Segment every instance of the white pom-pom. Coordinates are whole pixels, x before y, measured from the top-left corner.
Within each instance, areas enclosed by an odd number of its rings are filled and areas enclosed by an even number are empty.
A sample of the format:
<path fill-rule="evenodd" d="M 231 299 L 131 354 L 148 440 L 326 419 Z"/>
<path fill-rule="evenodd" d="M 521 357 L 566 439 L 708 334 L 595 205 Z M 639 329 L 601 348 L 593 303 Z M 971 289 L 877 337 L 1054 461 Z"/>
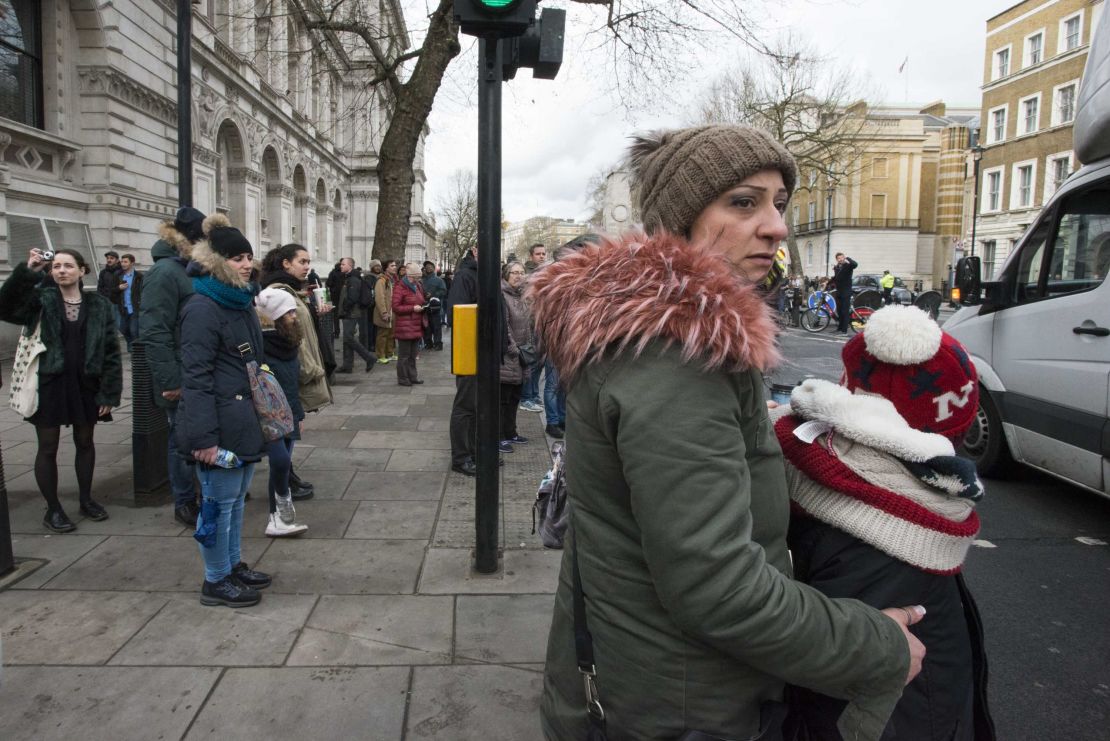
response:
<path fill-rule="evenodd" d="M 890 305 L 882 308 L 872 314 L 864 328 L 864 340 L 868 352 L 878 360 L 895 365 L 912 365 L 921 363 L 933 358 L 940 349 L 942 338 L 942 331 L 938 324 L 925 312 L 913 306 Z"/>

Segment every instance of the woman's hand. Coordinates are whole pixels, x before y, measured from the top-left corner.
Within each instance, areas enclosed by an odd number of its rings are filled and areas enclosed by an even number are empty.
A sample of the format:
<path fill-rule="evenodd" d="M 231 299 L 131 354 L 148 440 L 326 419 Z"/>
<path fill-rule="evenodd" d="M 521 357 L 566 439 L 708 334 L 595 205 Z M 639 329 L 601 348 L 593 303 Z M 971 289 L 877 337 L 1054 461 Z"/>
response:
<path fill-rule="evenodd" d="M 98 417 L 102 418 L 107 416 L 111 412 L 112 406 L 110 405 L 99 405 L 98 410 Z"/>
<path fill-rule="evenodd" d="M 29 255 L 27 263 L 28 268 L 32 270 L 40 270 L 46 263 L 42 251 L 37 248 L 33 248 L 29 251 Z"/>
<path fill-rule="evenodd" d="M 901 629 L 907 641 L 910 654 L 910 666 L 906 682 L 907 686 L 917 675 L 921 670 L 926 651 L 926 647 L 908 630 L 908 626 L 915 624 L 925 617 L 925 608 L 919 605 L 906 607 L 888 608 L 881 611 L 897 623 Z"/>
<path fill-rule="evenodd" d="M 423 306 L 418 305 L 413 307 L 413 312 L 415 313 L 419 313 L 423 312 Z"/>
<path fill-rule="evenodd" d="M 193 458 L 197 461 L 209 465 L 214 465 L 217 457 L 218 446 L 213 446 L 205 449 L 193 450 L 192 453 Z M 918 665 L 918 670 L 920 670 L 920 662 Z"/>
<path fill-rule="evenodd" d="M 335 308 L 329 303 L 320 302 L 317 308 L 318 313 L 322 315 L 329 313 Z"/>

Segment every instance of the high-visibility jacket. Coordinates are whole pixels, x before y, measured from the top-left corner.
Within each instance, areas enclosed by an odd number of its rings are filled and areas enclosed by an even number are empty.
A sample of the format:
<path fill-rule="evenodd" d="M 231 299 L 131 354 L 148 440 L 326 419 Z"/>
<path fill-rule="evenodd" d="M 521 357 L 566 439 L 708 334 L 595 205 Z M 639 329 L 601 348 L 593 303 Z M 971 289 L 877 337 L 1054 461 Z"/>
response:
<path fill-rule="evenodd" d="M 883 276 L 880 280 L 880 284 L 882 288 L 887 289 L 893 288 L 895 284 L 895 278 L 893 275 L 888 273 Z"/>

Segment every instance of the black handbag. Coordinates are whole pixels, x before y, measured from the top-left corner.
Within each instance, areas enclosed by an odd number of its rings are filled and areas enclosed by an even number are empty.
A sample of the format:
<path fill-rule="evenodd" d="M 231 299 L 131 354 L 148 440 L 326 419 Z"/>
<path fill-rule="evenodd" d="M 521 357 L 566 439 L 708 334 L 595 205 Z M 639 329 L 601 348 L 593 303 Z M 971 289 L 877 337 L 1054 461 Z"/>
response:
<path fill-rule="evenodd" d="M 535 345 L 531 343 L 517 345 L 521 365 L 525 367 L 534 366 L 538 359 L 538 354 Z"/>
<path fill-rule="evenodd" d="M 588 629 L 586 616 L 585 597 L 580 575 L 576 538 L 572 538 L 572 566 L 574 634 L 578 668 L 583 677 L 586 699 L 586 709 L 589 722 L 586 741 L 608 741 L 605 712 L 600 700 L 596 678 L 592 637 Z M 746 741 L 783 741 L 782 723 L 787 713 L 787 704 L 780 702 L 765 702 L 760 707 L 760 732 Z M 694 730 L 686 730 L 675 741 L 736 741 Z"/>

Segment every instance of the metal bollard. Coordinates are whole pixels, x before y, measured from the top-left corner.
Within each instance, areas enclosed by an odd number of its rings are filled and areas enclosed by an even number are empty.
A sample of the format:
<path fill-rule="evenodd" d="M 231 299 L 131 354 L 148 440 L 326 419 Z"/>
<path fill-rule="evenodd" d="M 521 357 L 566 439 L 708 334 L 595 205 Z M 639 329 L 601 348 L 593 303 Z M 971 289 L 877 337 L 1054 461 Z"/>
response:
<path fill-rule="evenodd" d="M 134 496 L 137 504 L 150 503 L 164 489 L 168 490 L 167 456 L 169 441 L 169 427 L 165 411 L 154 403 L 151 371 L 145 356 L 145 348 L 141 342 L 135 340 L 132 351 L 132 431 Z"/>

